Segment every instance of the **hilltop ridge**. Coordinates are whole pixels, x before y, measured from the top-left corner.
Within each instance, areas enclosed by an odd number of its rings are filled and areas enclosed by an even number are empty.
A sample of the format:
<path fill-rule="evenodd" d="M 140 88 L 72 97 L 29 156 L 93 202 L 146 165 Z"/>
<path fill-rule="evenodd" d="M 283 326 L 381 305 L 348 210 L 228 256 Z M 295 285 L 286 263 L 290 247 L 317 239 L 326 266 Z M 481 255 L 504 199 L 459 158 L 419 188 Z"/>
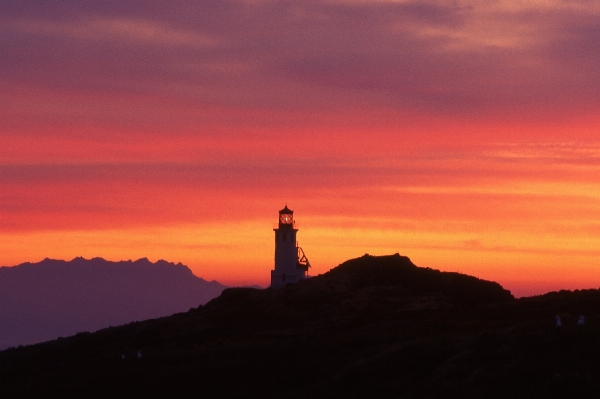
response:
<path fill-rule="evenodd" d="M 416 266 L 406 257 L 396 254 L 384 256 L 375 256 L 367 255 L 346 261 L 325 273 L 287 286 L 281 289 L 256 290 L 236 287 L 224 290 L 221 295 L 208 303 L 205 308 L 213 313 L 226 313 L 240 322 L 246 320 L 250 323 L 259 326 L 263 323 L 270 326 L 276 319 L 281 324 L 289 323 L 293 325 L 326 317 L 372 317 L 376 315 L 392 315 L 402 311 L 447 308 L 470 304 L 476 305 L 513 302 L 514 297 L 497 283 L 458 273 L 450 273 Z"/>
<path fill-rule="evenodd" d="M 513 296 L 498 283 L 480 279 L 476 277 L 454 272 L 443 272 L 429 268 L 417 267 L 408 257 L 397 254 L 386 256 L 373 256 L 366 254 L 364 256 L 346 261 L 322 276 L 322 283 L 337 281 L 337 285 L 346 285 L 341 289 L 352 290 L 363 289 L 369 287 L 397 287 L 407 296 L 421 295 L 431 293 L 440 293 L 460 302 L 498 302 L 514 300 Z"/>

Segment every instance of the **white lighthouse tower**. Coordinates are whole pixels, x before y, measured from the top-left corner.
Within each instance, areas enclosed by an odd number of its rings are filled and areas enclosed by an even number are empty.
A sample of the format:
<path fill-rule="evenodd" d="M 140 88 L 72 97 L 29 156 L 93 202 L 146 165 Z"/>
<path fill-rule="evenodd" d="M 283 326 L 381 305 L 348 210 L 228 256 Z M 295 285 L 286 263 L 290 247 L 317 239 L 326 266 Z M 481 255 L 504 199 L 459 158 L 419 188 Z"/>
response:
<path fill-rule="evenodd" d="M 279 218 L 278 227 L 274 229 L 275 235 L 275 266 L 271 273 L 271 288 L 281 288 L 291 283 L 295 283 L 307 277 L 307 272 L 310 264 L 303 251 L 298 245 L 296 238 L 297 229 L 293 217 L 293 211 L 289 209 L 286 204 L 285 208 L 279 211 Z"/>

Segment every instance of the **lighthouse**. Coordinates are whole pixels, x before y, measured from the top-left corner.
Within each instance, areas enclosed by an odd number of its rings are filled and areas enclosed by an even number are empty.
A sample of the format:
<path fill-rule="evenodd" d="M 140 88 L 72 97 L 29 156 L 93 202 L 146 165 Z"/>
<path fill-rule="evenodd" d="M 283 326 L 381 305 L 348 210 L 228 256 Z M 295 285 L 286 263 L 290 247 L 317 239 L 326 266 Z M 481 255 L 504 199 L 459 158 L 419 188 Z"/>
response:
<path fill-rule="evenodd" d="M 274 270 L 271 271 L 271 288 L 280 288 L 284 287 L 288 284 L 295 283 L 306 278 L 310 264 L 303 251 L 298 245 L 296 237 L 298 231 L 293 216 L 293 211 L 286 206 L 279 212 L 279 217 L 278 226 L 274 228 L 275 236 L 275 263 Z"/>

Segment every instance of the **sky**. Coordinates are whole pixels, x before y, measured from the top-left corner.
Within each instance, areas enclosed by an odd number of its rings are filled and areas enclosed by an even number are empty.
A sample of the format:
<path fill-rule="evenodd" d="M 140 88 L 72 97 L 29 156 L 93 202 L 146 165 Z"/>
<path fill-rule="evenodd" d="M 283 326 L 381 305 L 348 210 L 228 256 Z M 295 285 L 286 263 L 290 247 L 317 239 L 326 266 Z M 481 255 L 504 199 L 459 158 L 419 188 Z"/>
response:
<path fill-rule="evenodd" d="M 586 0 L 443 0 L 320 0 L 288 1 L 260 0 L 218 1 L 4 0 L 0 5 L 0 266 L 51 258 L 100 257 L 113 261 L 144 258 L 186 263 L 197 276 L 231 285 L 249 284 L 268 285 L 274 257 L 274 224 L 286 203 L 295 213 L 299 243 L 311 262 L 310 275 L 318 275 L 353 257 L 401 253 L 420 266 L 469 274 L 498 282 L 518 296 L 540 294 L 557 289 L 600 288 L 600 3 Z"/>

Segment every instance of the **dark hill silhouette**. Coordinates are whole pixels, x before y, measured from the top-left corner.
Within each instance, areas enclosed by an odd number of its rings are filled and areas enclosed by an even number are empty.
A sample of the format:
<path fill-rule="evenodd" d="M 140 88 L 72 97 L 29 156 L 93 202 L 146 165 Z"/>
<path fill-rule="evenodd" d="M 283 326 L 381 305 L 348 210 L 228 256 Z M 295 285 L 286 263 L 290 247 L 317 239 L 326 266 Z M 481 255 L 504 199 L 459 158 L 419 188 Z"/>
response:
<path fill-rule="evenodd" d="M 278 290 L 268 289 L 230 288 L 205 305 L 184 313 L 21 348 L 13 348 L 0 352 L 0 396 L 57 396 L 62 393 L 82 397 L 169 397 L 174 396 L 290 398 L 304 397 L 387 398 L 483 398 L 600 397 L 600 292 L 596 290 L 551 293 L 543 296 L 515 299 L 497 284 L 454 273 L 446 273 L 416 267 L 406 258 L 394 255 L 383 257 L 367 256 L 349 261 L 327 273 Z M 580 313 L 585 314 L 586 326 L 577 326 Z M 563 327 L 554 327 L 557 314 L 562 318 Z"/>
<path fill-rule="evenodd" d="M 216 282 L 209 282 L 197 277 L 185 265 L 171 263 L 161 260 L 153 264 L 146 258 L 135 261 L 110 262 L 100 258 L 90 259 L 76 258 L 69 262 L 47 259 L 37 263 L 25 263 L 17 266 L 0 268 L 0 348 L 44 341 L 85 331 L 90 331 L 131 322 L 170 315 L 205 303 L 219 294 L 226 287 Z"/>
<path fill-rule="evenodd" d="M 509 301 L 514 299 L 510 292 L 504 289 L 497 283 L 458 273 L 440 271 L 428 268 L 421 268 L 414 265 L 409 258 L 397 254 L 390 256 L 371 256 L 367 254 L 362 257 L 347 261 L 323 275 L 321 284 L 338 285 L 337 290 L 348 291 L 354 291 L 371 287 L 396 287 L 407 296 L 412 296 L 428 294 L 439 294 L 447 296 L 453 300 L 461 302 L 494 302 Z"/>
<path fill-rule="evenodd" d="M 389 256 L 365 256 L 347 261 L 326 273 L 288 286 L 284 289 L 263 291 L 241 288 L 229 288 L 205 306 L 218 317 L 235 320 L 237 324 L 247 321 L 250 325 L 265 326 L 271 325 L 275 320 L 279 323 L 283 320 L 293 325 L 318 318 L 328 318 L 355 317 L 361 315 L 372 317 L 379 315 L 396 313 L 401 310 L 430 308 L 436 309 L 463 304 L 476 304 L 515 301 L 514 297 L 497 283 L 483 280 L 467 275 L 417 267 L 406 257 L 397 254 Z"/>

